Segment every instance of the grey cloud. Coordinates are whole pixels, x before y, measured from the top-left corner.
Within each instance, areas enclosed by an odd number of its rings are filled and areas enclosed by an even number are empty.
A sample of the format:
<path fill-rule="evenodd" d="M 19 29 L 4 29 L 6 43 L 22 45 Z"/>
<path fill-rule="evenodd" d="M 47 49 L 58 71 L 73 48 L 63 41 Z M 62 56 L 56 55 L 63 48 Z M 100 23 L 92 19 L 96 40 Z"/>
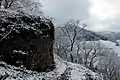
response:
<path fill-rule="evenodd" d="M 62 24 L 66 21 L 70 19 L 71 19 L 75 18 L 73 19 L 85 20 L 89 17 L 88 10 L 89 6 L 89 2 L 86 0 L 46 0 L 44 4 L 43 2 L 44 12 L 45 14 L 50 16 L 54 18 L 55 19 L 55 23 L 60 24 Z"/>
<path fill-rule="evenodd" d="M 54 21 L 56 25 L 58 25 L 62 24 L 70 19 L 75 19 L 80 20 L 86 23 L 87 25 L 88 23 L 88 29 L 95 31 L 115 31 L 120 29 L 120 9 L 119 11 L 120 4 L 119 6 L 120 2 L 119 0 L 96 0 L 98 1 L 94 0 L 42 0 L 43 8 L 45 15 L 49 16 L 54 18 Z"/>

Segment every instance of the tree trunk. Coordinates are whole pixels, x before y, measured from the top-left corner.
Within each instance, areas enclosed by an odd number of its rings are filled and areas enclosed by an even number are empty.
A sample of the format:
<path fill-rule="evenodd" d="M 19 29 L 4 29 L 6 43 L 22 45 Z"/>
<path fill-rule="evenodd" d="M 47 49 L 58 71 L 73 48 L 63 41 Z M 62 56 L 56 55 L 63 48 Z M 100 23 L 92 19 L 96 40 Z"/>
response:
<path fill-rule="evenodd" d="M 2 0 L 0 0 L 0 10 L 2 5 Z"/>
<path fill-rule="evenodd" d="M 71 61 L 72 63 L 74 61 L 72 53 L 70 53 Z"/>

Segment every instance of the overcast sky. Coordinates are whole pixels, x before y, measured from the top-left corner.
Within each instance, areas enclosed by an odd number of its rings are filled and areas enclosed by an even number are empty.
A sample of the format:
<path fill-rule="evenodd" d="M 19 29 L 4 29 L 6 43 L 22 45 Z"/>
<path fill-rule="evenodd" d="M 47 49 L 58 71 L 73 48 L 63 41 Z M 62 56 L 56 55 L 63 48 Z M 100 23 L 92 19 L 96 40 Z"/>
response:
<path fill-rule="evenodd" d="M 119 30 L 120 32 L 120 0 L 41 0 L 42 2 L 44 13 L 46 15 L 54 18 L 55 24 L 58 25 L 62 24 L 70 19 L 73 19 L 80 20 L 88 25 L 88 29 L 95 31 L 114 31 Z"/>

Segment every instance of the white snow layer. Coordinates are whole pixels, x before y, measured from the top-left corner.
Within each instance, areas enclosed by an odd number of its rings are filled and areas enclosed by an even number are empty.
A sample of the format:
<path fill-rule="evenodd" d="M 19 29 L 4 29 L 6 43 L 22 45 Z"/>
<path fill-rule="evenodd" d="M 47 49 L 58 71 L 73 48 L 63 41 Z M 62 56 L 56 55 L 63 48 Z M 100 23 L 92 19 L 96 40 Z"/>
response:
<path fill-rule="evenodd" d="M 93 72 L 78 64 L 74 64 L 69 62 L 67 62 L 61 59 L 55 54 L 55 59 L 56 67 L 53 71 L 49 72 L 44 72 L 40 73 L 33 71 L 26 70 L 23 68 L 17 68 L 13 66 L 8 65 L 5 63 L 1 62 L 1 64 L 4 64 L 5 66 L 0 67 L 0 80 L 4 79 L 5 80 L 102 80 L 101 76 L 96 73 Z"/>
<path fill-rule="evenodd" d="M 119 54 L 120 57 L 120 46 L 117 46 L 115 45 L 116 43 L 110 41 L 106 41 L 100 40 L 101 43 L 107 47 L 114 50 L 115 52 Z"/>

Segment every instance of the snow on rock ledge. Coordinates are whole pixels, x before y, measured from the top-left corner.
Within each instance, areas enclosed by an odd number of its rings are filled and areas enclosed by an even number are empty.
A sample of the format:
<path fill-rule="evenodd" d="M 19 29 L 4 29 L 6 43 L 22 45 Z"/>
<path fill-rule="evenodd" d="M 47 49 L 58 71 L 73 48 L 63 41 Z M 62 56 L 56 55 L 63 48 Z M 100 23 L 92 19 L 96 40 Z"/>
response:
<path fill-rule="evenodd" d="M 53 71 L 49 72 L 45 72 L 39 73 L 31 71 L 25 70 L 21 68 L 18 68 L 11 66 L 5 64 L 6 67 L 0 67 L 0 75 L 1 75 L 0 79 L 5 78 L 3 77 L 7 78 L 4 80 L 103 80 L 98 74 L 93 72 L 78 64 L 74 64 L 69 62 L 67 62 L 61 59 L 56 55 L 55 54 L 55 59 L 56 67 Z"/>

